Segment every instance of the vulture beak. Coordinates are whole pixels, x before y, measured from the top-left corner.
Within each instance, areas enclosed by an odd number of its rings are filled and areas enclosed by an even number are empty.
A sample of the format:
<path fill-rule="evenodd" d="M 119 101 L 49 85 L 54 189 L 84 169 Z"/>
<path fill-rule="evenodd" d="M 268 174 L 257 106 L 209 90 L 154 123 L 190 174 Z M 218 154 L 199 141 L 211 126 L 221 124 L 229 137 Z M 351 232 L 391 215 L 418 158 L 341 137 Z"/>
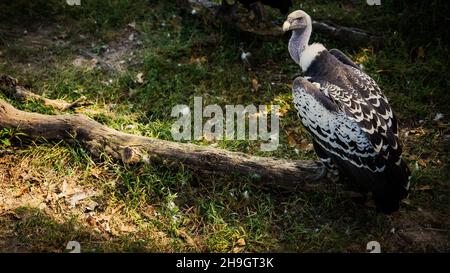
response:
<path fill-rule="evenodd" d="M 282 28 L 283 32 L 289 31 L 291 28 L 291 20 L 287 19 L 289 20 L 286 20 L 283 24 Z"/>
<path fill-rule="evenodd" d="M 283 24 L 282 28 L 284 32 L 291 30 L 301 29 L 305 29 L 307 26 L 304 19 L 302 18 L 288 18 Z"/>

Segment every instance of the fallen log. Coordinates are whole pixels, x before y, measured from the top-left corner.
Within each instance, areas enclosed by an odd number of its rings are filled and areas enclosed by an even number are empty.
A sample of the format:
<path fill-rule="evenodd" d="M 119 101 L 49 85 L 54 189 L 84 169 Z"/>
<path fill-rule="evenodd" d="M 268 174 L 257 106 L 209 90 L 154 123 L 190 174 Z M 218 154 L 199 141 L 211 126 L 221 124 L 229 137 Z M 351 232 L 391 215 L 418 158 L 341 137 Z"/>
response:
<path fill-rule="evenodd" d="M 46 98 L 31 92 L 22 86 L 18 85 L 17 80 L 13 78 L 3 74 L 0 78 L 0 82 L 3 86 L 8 88 L 3 88 L 3 92 L 8 96 L 13 97 L 17 99 L 22 101 L 26 101 L 33 100 L 42 102 L 45 106 L 49 106 L 57 110 L 61 111 L 65 111 L 75 107 L 84 105 L 88 105 L 89 103 L 85 101 L 87 97 L 82 96 L 73 102 L 69 103 L 63 100 L 55 100 Z"/>
<path fill-rule="evenodd" d="M 219 12 L 220 4 L 207 0 L 181 0 L 185 2 L 182 6 L 189 10 L 202 15 L 208 22 L 208 24 L 214 24 L 218 18 L 220 19 L 228 25 L 245 34 L 271 39 L 272 38 L 278 38 L 285 35 L 281 27 L 273 24 L 264 24 L 264 27 L 255 27 L 242 21 L 231 18 Z M 377 47 L 383 46 L 383 38 L 379 36 L 362 29 L 351 27 L 347 27 L 328 22 L 313 20 L 313 28 L 314 32 L 329 38 L 355 46 L 364 46 L 371 45 Z"/>
<path fill-rule="evenodd" d="M 318 178 L 323 176 L 323 169 L 321 164 L 314 161 L 294 161 L 265 157 L 252 156 L 244 153 L 232 152 L 216 148 L 185 143 L 180 143 L 153 138 L 144 137 L 125 133 L 112 129 L 80 114 L 46 115 L 18 110 L 4 100 L 0 99 L 0 129 L 5 128 L 17 130 L 25 134 L 32 139 L 44 138 L 49 141 L 58 141 L 63 140 L 71 144 L 78 143 L 94 156 L 98 157 L 105 153 L 117 160 L 127 164 L 133 164 L 141 162 L 152 164 L 163 164 L 175 167 L 181 164 L 197 173 L 212 173 L 223 176 L 234 174 L 250 177 L 258 181 L 281 187 L 286 189 L 308 191 L 317 189 L 321 184 Z M 9 83 L 0 82 L 0 91 L 5 89 L 4 85 Z M 7 87 L 16 89 L 20 88 L 17 84 Z"/>

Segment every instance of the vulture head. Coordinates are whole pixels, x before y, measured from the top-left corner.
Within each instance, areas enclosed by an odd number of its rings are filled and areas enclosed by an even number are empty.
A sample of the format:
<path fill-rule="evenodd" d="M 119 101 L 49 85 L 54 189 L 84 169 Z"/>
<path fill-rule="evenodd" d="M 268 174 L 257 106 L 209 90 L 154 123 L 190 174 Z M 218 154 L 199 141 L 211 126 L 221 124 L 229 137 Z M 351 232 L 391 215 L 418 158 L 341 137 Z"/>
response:
<path fill-rule="evenodd" d="M 296 10 L 288 15 L 286 20 L 283 25 L 283 31 L 292 31 L 292 35 L 290 39 L 288 48 L 292 59 L 298 64 L 300 64 L 300 59 L 303 52 L 308 45 L 312 30 L 312 21 L 310 16 L 305 12 L 301 10 Z"/>
<path fill-rule="evenodd" d="M 286 20 L 283 25 L 283 31 L 295 30 L 299 30 L 302 31 L 306 30 L 308 26 L 311 27 L 311 19 L 309 15 L 305 12 L 301 10 L 297 10 L 289 14 Z"/>

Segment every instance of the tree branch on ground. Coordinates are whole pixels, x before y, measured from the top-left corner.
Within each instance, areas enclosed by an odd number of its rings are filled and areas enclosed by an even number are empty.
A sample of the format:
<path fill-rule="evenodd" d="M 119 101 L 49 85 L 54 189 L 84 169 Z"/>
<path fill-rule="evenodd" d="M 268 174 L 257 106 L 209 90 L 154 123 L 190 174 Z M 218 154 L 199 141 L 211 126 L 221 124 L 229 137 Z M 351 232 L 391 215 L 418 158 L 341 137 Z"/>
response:
<path fill-rule="evenodd" d="M 265 38 L 271 38 L 280 37 L 285 34 L 280 26 L 273 25 L 272 27 L 257 28 L 251 27 L 238 20 L 232 18 L 219 12 L 220 4 L 206 0 L 180 0 L 184 2 L 184 7 L 190 11 L 195 10 L 210 24 L 216 24 L 218 18 L 242 33 Z M 382 46 L 383 42 L 382 37 L 373 34 L 365 30 L 357 28 L 341 26 L 337 24 L 314 20 L 312 22 L 314 31 L 325 37 L 344 42 L 353 46 L 363 46 L 372 45 L 377 47 Z"/>
<path fill-rule="evenodd" d="M 142 162 L 149 164 L 162 164 L 177 168 L 181 164 L 197 173 L 216 174 L 220 176 L 226 176 L 233 174 L 250 177 L 256 180 L 287 189 L 307 191 L 316 190 L 321 186 L 321 180 L 317 178 L 322 176 L 323 169 L 321 164 L 311 160 L 288 160 L 266 157 L 252 156 L 244 153 L 232 152 L 216 148 L 185 143 L 181 143 L 145 137 L 124 133 L 110 128 L 80 114 L 46 115 L 18 110 L 4 100 L 0 99 L 0 128 L 14 129 L 26 134 L 28 138 L 33 139 L 43 138 L 49 141 L 58 141 L 63 140 L 71 144 L 77 143 L 95 157 L 99 157 L 104 153 L 117 160 L 127 164 L 134 164 Z M 0 83 L 0 92 L 11 89 L 22 92 L 24 88 L 15 81 L 12 85 L 10 76 L 2 76 Z"/>
<path fill-rule="evenodd" d="M 86 97 L 82 96 L 76 100 L 70 103 L 59 99 L 55 100 L 46 98 L 36 94 L 28 90 L 24 87 L 19 85 L 17 79 L 11 77 L 3 74 L 0 78 L 0 83 L 2 86 L 2 91 L 6 96 L 15 98 L 19 100 L 24 101 L 33 100 L 42 102 L 45 106 L 49 106 L 55 109 L 60 111 L 64 111 L 80 106 L 89 105 L 90 103 L 86 102 Z"/>

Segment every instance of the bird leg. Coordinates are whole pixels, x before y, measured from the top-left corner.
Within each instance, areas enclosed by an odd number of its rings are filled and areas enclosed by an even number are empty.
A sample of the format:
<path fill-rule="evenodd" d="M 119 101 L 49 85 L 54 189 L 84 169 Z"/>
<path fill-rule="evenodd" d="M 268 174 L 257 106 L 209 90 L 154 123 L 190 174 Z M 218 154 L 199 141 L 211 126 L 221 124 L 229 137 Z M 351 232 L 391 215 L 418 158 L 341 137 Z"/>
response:
<path fill-rule="evenodd" d="M 337 183 L 339 180 L 339 173 L 338 169 L 334 167 L 335 168 L 330 168 L 327 173 L 327 175 L 326 175 L 328 180 L 334 183 Z"/>

